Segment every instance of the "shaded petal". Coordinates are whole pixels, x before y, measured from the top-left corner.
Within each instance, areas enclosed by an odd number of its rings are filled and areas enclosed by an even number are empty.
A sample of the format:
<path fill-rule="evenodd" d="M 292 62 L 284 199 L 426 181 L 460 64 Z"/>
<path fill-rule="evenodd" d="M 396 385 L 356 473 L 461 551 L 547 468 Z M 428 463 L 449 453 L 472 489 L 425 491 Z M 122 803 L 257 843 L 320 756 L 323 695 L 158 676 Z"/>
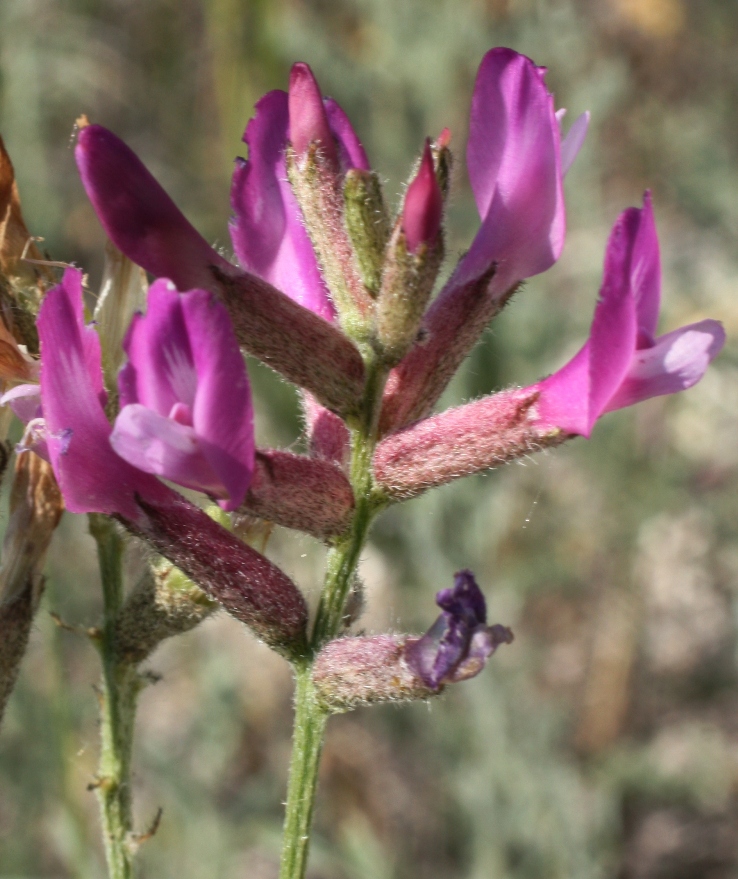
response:
<path fill-rule="evenodd" d="M 653 347 L 636 351 L 626 378 L 608 404 L 605 411 L 612 411 L 641 401 L 656 396 L 674 393 L 691 387 L 701 379 L 710 363 L 722 349 L 725 339 L 724 329 L 718 321 L 706 320 L 680 328 L 657 339 Z"/>
<path fill-rule="evenodd" d="M 626 376 L 636 347 L 638 336 L 638 326 L 636 305 L 631 286 L 631 269 L 633 249 L 640 223 L 640 210 L 632 208 L 623 212 L 616 222 L 608 240 L 605 258 L 604 275 L 589 337 L 589 431 L 597 419 L 605 410 L 610 400 Z"/>
<path fill-rule="evenodd" d="M 188 330 L 183 311 L 183 298 L 170 281 L 162 279 L 153 284 L 149 291 L 146 315 L 135 315 L 123 345 L 129 360 L 119 374 L 120 407 L 139 403 L 163 416 L 168 416 L 176 403 L 194 404 L 197 378 Z"/>
<path fill-rule="evenodd" d="M 596 418 L 591 416 L 589 386 L 589 344 L 587 343 L 567 364 L 555 373 L 539 383 L 538 387 L 540 397 L 536 406 L 537 420 L 542 428 L 559 429 L 566 433 L 582 435 L 588 437 Z"/>
<path fill-rule="evenodd" d="M 472 103 L 467 161 L 472 189 L 483 222 L 469 251 L 458 267 L 457 284 L 481 275 L 494 261 L 500 265 L 496 285 L 505 290 L 515 282 L 546 270 L 558 259 L 564 243 L 565 221 L 560 154 L 560 133 L 551 98 L 544 83 L 545 71 L 524 56 L 505 48 L 496 48 L 487 53 L 479 68 Z"/>
<path fill-rule="evenodd" d="M 122 408 L 117 418 L 109 440 L 116 453 L 123 459 L 138 469 L 161 477 L 188 488 L 220 496 L 225 494 L 225 487 L 214 472 L 201 449 L 194 429 L 159 414 L 140 404 L 131 404 Z"/>
<path fill-rule="evenodd" d="M 84 325 L 82 295 L 82 273 L 75 269 L 66 269 L 61 284 L 46 293 L 39 313 L 38 325 L 41 348 L 41 397 L 46 426 L 49 457 L 68 509 L 73 512 L 117 513 L 132 521 L 140 520 L 141 512 L 135 501 L 136 494 L 152 499 L 168 499 L 170 494 L 157 480 L 132 467 L 115 454 L 108 440 L 111 429 L 101 405 L 99 390 L 102 380 L 99 343 L 95 330 Z"/>
<path fill-rule="evenodd" d="M 576 158 L 584 143 L 590 122 L 590 115 L 589 111 L 585 111 L 575 120 L 561 144 L 561 169 L 564 176 L 567 174 Z M 562 117 L 557 113 L 557 118 L 560 122 Z"/>
<path fill-rule="evenodd" d="M 353 168 L 369 171 L 370 165 L 365 151 L 346 114 L 337 102 L 331 98 L 324 98 L 324 104 L 330 128 L 337 141 L 342 168 L 346 171 Z"/>
<path fill-rule="evenodd" d="M 170 277 L 179 287 L 206 286 L 213 281 L 208 266 L 215 265 L 226 271 L 230 265 L 219 256 L 189 222 L 132 150 L 113 133 L 98 125 L 88 125 L 80 130 L 75 155 L 83 185 L 109 238 L 131 260 L 157 277 Z"/>
<path fill-rule="evenodd" d="M 642 210 L 630 209 L 634 225 L 632 249 L 630 264 L 630 282 L 636 305 L 639 329 L 652 338 L 656 332 L 660 307 L 661 272 L 659 246 L 650 190 L 645 192 Z"/>
<path fill-rule="evenodd" d="M 336 147 L 329 125 L 321 93 L 316 79 L 309 66 L 303 62 L 293 64 L 290 75 L 288 98 L 289 116 L 289 139 L 297 156 L 305 155 L 312 143 L 319 144 L 323 155 L 333 167 L 337 167 L 338 159 Z"/>
<path fill-rule="evenodd" d="M 254 471 L 255 449 L 251 392 L 245 365 L 225 307 L 211 294 L 197 289 L 182 297 L 181 302 L 197 374 L 197 386 L 193 409 L 193 426 L 203 453 L 226 490 L 228 501 L 220 505 L 227 510 L 233 510 L 242 503 Z"/>
<path fill-rule="evenodd" d="M 334 310 L 320 272 L 310 239 L 304 227 L 300 210 L 287 179 L 285 151 L 289 136 L 288 96 L 284 91 L 271 91 L 257 103 L 255 116 L 249 121 L 243 139 L 249 148 L 249 160 L 237 159 L 231 189 L 231 205 L 234 215 L 229 224 L 234 249 L 242 267 L 274 285 L 302 305 L 329 320 L 333 320 Z"/>

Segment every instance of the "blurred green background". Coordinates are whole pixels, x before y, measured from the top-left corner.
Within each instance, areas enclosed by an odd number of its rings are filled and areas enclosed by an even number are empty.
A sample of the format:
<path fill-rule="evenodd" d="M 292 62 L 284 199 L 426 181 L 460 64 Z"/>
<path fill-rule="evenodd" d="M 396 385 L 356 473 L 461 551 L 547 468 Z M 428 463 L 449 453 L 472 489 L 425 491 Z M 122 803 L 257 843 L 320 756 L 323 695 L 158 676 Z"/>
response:
<path fill-rule="evenodd" d="M 362 625 L 369 631 L 426 629 L 435 616 L 433 597 L 459 567 L 472 567 L 488 595 L 491 619 L 513 626 L 517 641 L 499 652 L 483 675 L 429 705 L 363 710 L 331 722 L 323 767 L 311 879 L 722 879 L 738 876 L 738 534 L 738 351 L 730 343 L 701 384 L 685 394 L 605 417 L 592 438 L 455 485 L 389 511 L 379 522 L 361 565 L 370 603 Z M 558 106 L 592 111 L 591 135 L 567 180 L 568 245 L 557 267 L 527 285 L 477 348 L 443 399 L 445 405 L 538 377 L 565 362 L 585 337 L 595 302 L 606 235 L 618 212 L 653 188 L 664 266 L 663 331 L 708 316 L 723 319 L 730 339 L 738 330 L 738 3 L 724 0 L 0 0 L 0 130 L 13 157 L 28 225 L 56 259 L 74 260 L 99 281 L 103 236 L 75 173 L 71 149 L 73 120 L 82 112 L 115 130 L 136 149 L 207 238 L 228 249 L 229 178 L 243 129 L 260 94 L 285 84 L 292 61 L 309 61 L 323 88 L 345 107 L 395 202 L 424 137 L 450 126 L 458 157 L 449 228 L 450 255 L 463 250 L 477 220 L 463 167 L 468 109 L 476 67 L 489 46 L 507 44 L 547 66 Z M 134 769 L 137 820 L 142 830 L 163 806 L 162 827 L 141 853 L 141 877 L 274 879 L 289 746 L 291 685 L 287 667 L 224 614 L 159 649 L 149 666 L 163 678 L 142 695 Z M 46 596 L 0 738 L 0 878 L 103 876 L 94 794 L 86 791 L 97 757 L 96 655 L 85 641 L 52 625 L 49 609 L 72 623 L 94 624 L 99 610 L 98 583 L 85 519 L 67 514 L 51 548 Z M 301 432 L 294 393 L 262 368 L 253 368 L 261 443 L 292 445 Z M 284 532 L 274 535 L 269 552 L 313 597 L 320 581 L 322 551 L 313 541 Z"/>

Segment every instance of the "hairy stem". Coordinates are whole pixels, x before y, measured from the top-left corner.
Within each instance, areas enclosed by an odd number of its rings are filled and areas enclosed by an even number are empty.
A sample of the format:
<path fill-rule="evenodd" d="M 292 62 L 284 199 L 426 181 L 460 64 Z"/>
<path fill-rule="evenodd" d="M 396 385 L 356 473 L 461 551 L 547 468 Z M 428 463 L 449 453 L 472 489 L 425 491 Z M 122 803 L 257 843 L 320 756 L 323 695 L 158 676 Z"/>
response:
<path fill-rule="evenodd" d="M 99 514 L 89 514 L 90 533 L 96 541 L 103 591 L 103 624 L 99 642 L 103 671 L 100 698 L 101 728 L 101 750 L 95 788 L 100 806 L 104 843 L 109 879 L 130 879 L 133 875 L 133 854 L 130 844 L 132 824 L 130 773 L 136 703 L 140 687 L 140 679 L 135 667 L 120 657 L 116 641 L 116 625 L 123 598 L 122 569 L 123 540 L 112 520 Z"/>
<path fill-rule="evenodd" d="M 361 553 L 378 506 L 374 493 L 372 458 L 377 439 L 377 425 L 386 371 L 380 363 L 370 361 L 367 365 L 367 381 L 360 422 L 352 431 L 351 481 L 356 503 L 353 519 L 346 535 L 338 540 L 329 553 L 325 578 L 308 656 L 305 661 L 295 665 L 296 684 L 293 747 L 288 786 L 281 865 L 279 879 L 304 879 L 308 856 L 311 824 L 323 738 L 328 716 L 316 700 L 311 675 L 313 658 L 322 645 L 338 636 L 345 625 L 346 603 L 351 591 Z"/>

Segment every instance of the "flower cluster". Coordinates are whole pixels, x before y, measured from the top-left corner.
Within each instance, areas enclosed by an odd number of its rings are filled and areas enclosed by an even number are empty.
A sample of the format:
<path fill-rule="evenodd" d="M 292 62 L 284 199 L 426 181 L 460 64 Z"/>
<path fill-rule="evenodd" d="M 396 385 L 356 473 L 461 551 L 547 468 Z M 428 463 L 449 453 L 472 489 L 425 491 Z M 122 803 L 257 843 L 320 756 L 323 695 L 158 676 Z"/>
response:
<path fill-rule="evenodd" d="M 580 116 L 562 138 L 563 110 L 556 111 L 541 67 L 511 49 L 491 49 L 479 68 L 472 101 L 466 167 L 480 217 L 479 230 L 436 297 L 431 294 L 445 255 L 443 221 L 451 169 L 450 133 L 426 142 L 394 220 L 385 203 L 380 183 L 348 118 L 335 101 L 323 97 L 307 64 L 294 65 L 288 92 L 273 91 L 260 100 L 243 136 L 249 158 L 237 159 L 231 191 L 231 235 L 238 266 L 228 261 L 197 232 L 133 152 L 109 130 L 82 120 L 75 154 L 85 189 L 112 243 L 156 279 L 149 291 L 146 313 L 134 315 L 123 345 L 127 358 L 114 393 L 104 387 L 98 333 L 84 322 L 81 273 L 71 268 L 45 298 L 38 320 L 41 349 L 40 385 L 25 384 L 5 397 L 29 423 L 28 441 L 50 460 L 70 511 L 115 514 L 278 647 L 302 650 L 308 613 L 299 590 L 281 571 L 208 518 L 160 480 L 202 492 L 228 510 L 256 515 L 331 541 L 346 534 L 358 505 L 371 495 L 377 507 L 580 434 L 587 437 L 605 412 L 694 385 L 723 344 L 722 327 L 709 319 L 656 338 L 660 290 L 659 249 L 650 195 L 618 217 L 607 245 L 603 280 L 588 341 L 568 364 L 531 387 L 501 392 L 435 416 L 431 413 L 449 380 L 490 321 L 525 279 L 548 270 L 561 255 L 565 238 L 564 178 L 585 139 L 589 115 Z M 460 572 L 454 588 L 438 594 L 443 614 L 425 637 L 381 644 L 410 670 L 416 693 L 437 692 L 444 683 L 475 675 L 509 631 L 487 625 L 483 598 L 470 572 Z M 251 397 L 241 349 L 253 354 L 302 389 L 309 454 L 255 449 Z M 352 431 L 373 457 L 360 497 L 348 453 Z M 368 642 L 353 642 L 354 660 L 376 665 Z"/>

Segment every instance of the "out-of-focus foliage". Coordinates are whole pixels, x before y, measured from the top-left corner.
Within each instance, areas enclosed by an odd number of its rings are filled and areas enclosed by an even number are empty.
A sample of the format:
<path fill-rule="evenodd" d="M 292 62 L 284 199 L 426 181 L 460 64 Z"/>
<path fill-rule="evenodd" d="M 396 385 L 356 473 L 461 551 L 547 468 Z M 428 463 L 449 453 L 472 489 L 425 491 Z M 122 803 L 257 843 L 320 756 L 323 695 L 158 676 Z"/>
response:
<path fill-rule="evenodd" d="M 738 672 L 736 665 L 738 429 L 738 357 L 730 344 L 697 389 L 604 418 L 590 442 L 578 440 L 552 453 L 447 488 L 385 514 L 363 562 L 370 606 L 363 623 L 368 630 L 425 628 L 434 616 L 433 595 L 460 566 L 472 567 L 488 593 L 491 618 L 514 627 L 517 641 L 497 655 L 485 673 L 431 706 L 365 710 L 335 720 L 329 731 L 317 822 L 313 879 L 595 879 L 612 875 L 636 879 L 727 879 L 738 872 Z M 592 111 L 591 134 L 567 181 L 569 229 L 565 255 L 555 269 L 527 285 L 481 344 L 444 398 L 444 406 L 508 384 L 528 382 L 561 364 L 581 343 L 592 315 L 607 232 L 617 213 L 653 188 L 665 270 L 664 330 L 707 316 L 721 318 L 734 338 L 738 331 L 738 5 L 717 0 L 86 0 L 4 0 L 0 5 L 0 131 L 14 160 L 29 225 L 56 259 L 72 259 L 99 278 L 104 239 L 75 174 L 70 147 L 71 124 L 82 111 L 131 142 L 206 235 L 226 248 L 230 165 L 255 100 L 267 89 L 284 86 L 291 62 L 305 59 L 351 117 L 394 197 L 425 137 L 450 126 L 458 157 L 449 252 L 461 251 L 476 221 L 463 169 L 466 119 L 475 69 L 487 47 L 505 43 L 545 64 L 559 106 Z M 135 767 L 137 813 L 142 829 L 162 805 L 162 826 L 142 852 L 142 876 L 274 877 L 290 726 L 290 681 L 286 667 L 223 615 L 162 648 L 150 665 L 163 679 L 142 696 Z M 86 791 L 96 757 L 95 657 L 85 640 L 55 627 L 42 610 L 0 740 L 0 875 L 94 877 L 102 873 L 93 795 Z M 82 520 L 67 516 L 52 545 L 46 606 L 71 623 L 94 624 L 100 604 L 92 548 Z M 262 368 L 254 367 L 261 442 L 291 444 L 300 432 L 294 395 Z M 314 596 L 323 553 L 310 540 L 278 534 L 271 552 Z"/>

